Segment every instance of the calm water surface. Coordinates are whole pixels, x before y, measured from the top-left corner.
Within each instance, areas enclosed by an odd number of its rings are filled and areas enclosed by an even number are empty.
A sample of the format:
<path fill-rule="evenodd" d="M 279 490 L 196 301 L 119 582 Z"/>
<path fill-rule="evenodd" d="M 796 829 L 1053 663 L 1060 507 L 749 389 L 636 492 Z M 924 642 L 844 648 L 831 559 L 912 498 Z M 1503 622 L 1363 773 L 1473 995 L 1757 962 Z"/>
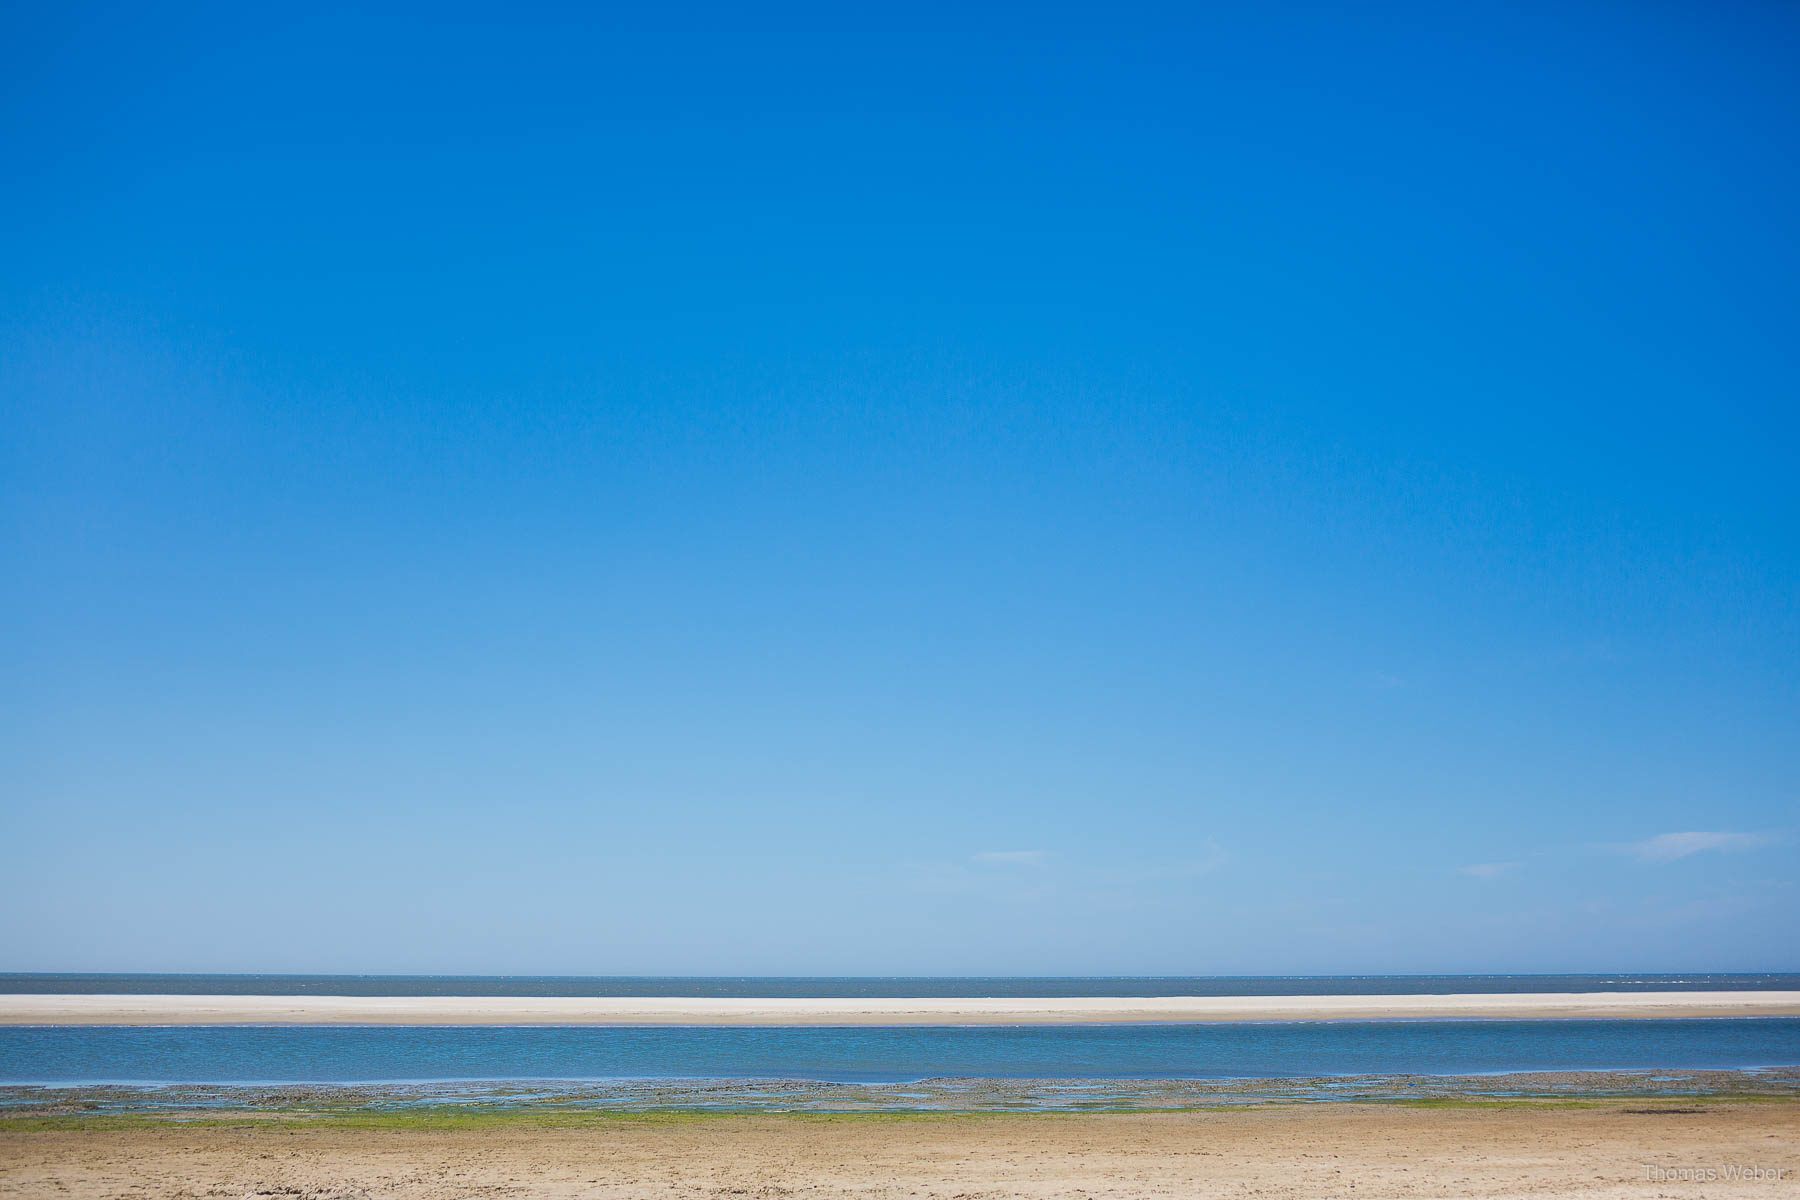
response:
<path fill-rule="evenodd" d="M 0 974 L 0 993 L 336 995 L 362 996 L 893 997 L 1236 996 L 1350 994 L 1422 994 L 1693 990 L 1800 990 L 1800 974 L 1698 974 L 1236 976 L 1006 977 L 810 977 L 484 976 L 177 974 L 12 974 Z"/>
<path fill-rule="evenodd" d="M 417 1080 L 766 1078 L 835 1081 L 899 1081 L 944 1077 L 1105 1079 L 1293 1078 L 1388 1074 L 1464 1075 L 1497 1072 L 1629 1069 L 1722 1069 L 1800 1065 L 1800 1018 L 1755 1019 L 1333 1022 L 1094 1026 L 776 1028 L 360 1027 L 0 1027 L 0 1084 L 338 1082 Z"/>

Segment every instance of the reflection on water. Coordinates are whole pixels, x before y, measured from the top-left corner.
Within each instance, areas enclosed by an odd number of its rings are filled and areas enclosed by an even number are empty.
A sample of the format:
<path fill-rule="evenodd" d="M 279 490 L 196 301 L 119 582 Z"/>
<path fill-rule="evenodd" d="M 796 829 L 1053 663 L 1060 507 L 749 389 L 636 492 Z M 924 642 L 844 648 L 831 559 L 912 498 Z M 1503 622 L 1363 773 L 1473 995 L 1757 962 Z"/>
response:
<path fill-rule="evenodd" d="M 1647 1100 L 1723 1096 L 1800 1097 L 1800 1069 L 1782 1068 L 1764 1071 L 1688 1072 L 1583 1072 L 1478 1076 L 1362 1076 L 1292 1080 L 1179 1080 L 931 1079 L 898 1084 L 832 1083 L 771 1079 L 459 1082 L 341 1085 L 270 1085 L 227 1087 L 214 1085 L 0 1087 L 0 1111 L 12 1115 L 71 1115 L 143 1112 L 176 1116 L 214 1111 L 324 1114 L 399 1113 L 424 1111 L 575 1113 L 640 1112 L 673 1109 L 700 1111 L 799 1112 L 1065 1111 L 1242 1107 L 1260 1104 L 1595 1097 Z"/>

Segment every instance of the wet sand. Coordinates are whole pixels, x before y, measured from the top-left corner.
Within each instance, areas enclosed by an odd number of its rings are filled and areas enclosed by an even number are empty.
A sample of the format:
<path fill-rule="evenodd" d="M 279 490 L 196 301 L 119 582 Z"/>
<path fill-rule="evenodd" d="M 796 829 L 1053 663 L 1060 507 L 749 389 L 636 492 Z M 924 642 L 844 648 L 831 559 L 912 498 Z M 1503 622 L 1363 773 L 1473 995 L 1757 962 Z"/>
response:
<path fill-rule="evenodd" d="M 879 1114 L 1209 1110 L 1322 1101 L 1445 1106 L 1475 1104 L 1791 1102 L 1800 1104 L 1800 1066 L 1728 1070 L 1646 1070 L 1519 1072 L 1479 1075 L 1371 1074 L 1276 1078 L 1179 1078 L 935 1077 L 894 1082 L 825 1081 L 790 1078 L 670 1078 L 450 1080 L 347 1083 L 183 1084 L 0 1084 L 0 1119 L 243 1117 L 349 1119 L 364 1122 L 434 1119 L 448 1113 L 494 1121 L 521 1117 L 590 1119 L 625 1114 Z"/>
<path fill-rule="evenodd" d="M 202 1025 L 225 1024 L 503 1025 L 738 1025 L 742 1026 L 949 1025 L 1449 1018 L 1533 1019 L 1800 1016 L 1800 992 L 1788 991 L 1194 997 L 946 998 L 467 997 L 429 996 L 380 997 L 204 995 L 0 995 L 0 1025 Z"/>
<path fill-rule="evenodd" d="M 267 1195 L 326 1200 L 492 1196 L 621 1198 L 630 1197 L 959 1197 L 1006 1198 L 1188 1196 L 1340 1197 L 1345 1196 L 1724 1197 L 1800 1195 L 1800 1103 L 1624 1101 L 1598 1106 L 1416 1108 L 1372 1105 L 1290 1105 L 1224 1112 L 888 1116 L 669 1116 L 593 1118 L 570 1124 L 533 1120 L 356 1127 L 328 1121 L 252 1119 L 196 1124 L 151 1121 L 38 1128 L 0 1118 L 0 1195 L 68 1198 Z M 1709 1178 L 1655 1173 L 1738 1170 L 1761 1174 Z"/>

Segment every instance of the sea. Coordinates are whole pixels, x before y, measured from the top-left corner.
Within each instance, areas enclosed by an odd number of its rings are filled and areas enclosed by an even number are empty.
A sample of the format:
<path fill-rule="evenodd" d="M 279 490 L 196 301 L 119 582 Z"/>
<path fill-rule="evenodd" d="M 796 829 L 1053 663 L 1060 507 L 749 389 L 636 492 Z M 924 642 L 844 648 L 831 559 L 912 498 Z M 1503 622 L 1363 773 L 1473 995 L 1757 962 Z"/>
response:
<path fill-rule="evenodd" d="M 1304 1081 L 1317 1095 L 1334 1095 L 1335 1081 L 1620 1072 L 1677 1083 L 1703 1072 L 1762 1073 L 1785 1089 L 1800 1085 L 1800 1018 L 1495 1020 L 1479 1019 L 1260 1021 L 1211 1024 L 788 1027 L 0 1026 L 0 1084 L 16 1102 L 46 1088 L 163 1089 L 264 1089 L 303 1085 L 417 1090 L 417 1096 L 517 1094 L 529 1082 L 545 1095 L 578 1093 L 602 1105 L 648 1095 L 666 1107 L 691 1099 L 756 1106 L 756 1097 L 875 1095 L 908 1096 L 968 1092 L 968 1081 L 997 1081 L 993 1094 L 1028 1097 L 1103 1094 L 1129 1104 L 1183 1081 Z M 1795 974 L 1687 974 L 1021 978 L 749 978 L 0 974 L 0 993 L 558 996 L 928 997 L 1405 994 L 1623 991 L 1800 990 Z"/>
<path fill-rule="evenodd" d="M 1800 990 L 1800 973 L 1690 973 L 1230 976 L 894 977 L 335 975 L 278 974 L 98 974 L 0 973 L 0 994 L 140 994 L 399 996 L 677 997 L 886 998 L 1243 996 L 1368 994 L 1403 995 L 1617 991 Z"/>

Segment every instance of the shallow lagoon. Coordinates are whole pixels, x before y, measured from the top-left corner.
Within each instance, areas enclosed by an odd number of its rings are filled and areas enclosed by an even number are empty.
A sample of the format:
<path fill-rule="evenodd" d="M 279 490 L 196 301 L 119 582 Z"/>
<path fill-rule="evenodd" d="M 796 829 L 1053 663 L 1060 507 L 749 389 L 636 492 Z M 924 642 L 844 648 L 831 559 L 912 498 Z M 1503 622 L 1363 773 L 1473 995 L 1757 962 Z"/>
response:
<path fill-rule="evenodd" d="M 1513 1021 L 1447 1020 L 953 1027 L 366 1027 L 360 1026 L 0 1027 L 0 1084 L 182 1083 L 338 1083 L 471 1080 L 770 1079 L 874 1083 L 951 1077 L 1001 1079 L 1268 1079 L 1379 1075 L 1463 1076 L 1508 1072 L 1737 1069 L 1800 1066 L 1800 1018 Z"/>

